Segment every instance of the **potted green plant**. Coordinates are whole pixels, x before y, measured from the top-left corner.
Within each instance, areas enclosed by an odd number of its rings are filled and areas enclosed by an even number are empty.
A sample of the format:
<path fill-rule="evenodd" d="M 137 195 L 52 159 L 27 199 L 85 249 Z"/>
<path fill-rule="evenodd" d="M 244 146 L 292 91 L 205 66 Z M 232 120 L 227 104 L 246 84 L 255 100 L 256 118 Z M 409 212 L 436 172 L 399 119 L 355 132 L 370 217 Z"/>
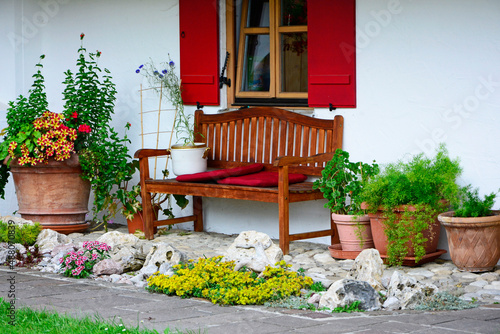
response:
<path fill-rule="evenodd" d="M 121 138 L 109 124 L 113 113 L 116 90 L 108 70 L 104 68 L 104 75 L 97 62 L 102 52 L 88 53 L 83 46 L 84 33 L 79 36 L 82 44 L 78 50 L 77 73 L 67 70 L 63 95 L 65 102 L 63 114 L 48 113 L 48 107 L 41 62 L 38 63 L 34 82 L 27 98 L 21 95 L 15 102 L 10 102 L 7 114 L 7 128 L 4 132 L 4 139 L 0 146 L 0 159 L 2 163 L 0 170 L 0 195 L 4 196 L 4 188 L 9 176 L 9 170 L 13 175 L 19 206 L 19 212 L 23 218 L 41 222 L 43 226 L 68 233 L 86 229 L 89 224 L 86 220 L 90 188 L 94 193 L 93 217 L 97 221 L 97 213 L 106 211 L 111 203 L 105 199 L 121 181 L 132 177 L 131 171 L 126 167 L 128 159 L 127 137 Z M 106 226 L 108 216 L 105 212 L 102 218 Z M 71 175 L 71 179 L 63 180 L 66 174 Z M 126 128 L 131 127 L 128 122 Z M 64 167 L 67 171 L 61 172 Z"/>
<path fill-rule="evenodd" d="M 429 158 L 422 154 L 414 156 L 408 161 L 399 161 L 395 163 L 388 164 L 382 172 L 369 180 L 363 189 L 360 198 L 364 202 L 362 207 L 368 209 L 375 246 L 383 257 L 387 257 L 386 262 L 391 265 L 401 265 L 406 257 L 411 257 L 416 265 L 426 254 L 436 253 L 439 237 L 440 227 L 436 217 L 458 194 L 459 188 L 455 181 L 457 177 L 461 174 L 461 170 L 458 159 L 453 160 L 449 158 L 445 145 L 440 145 L 434 158 Z"/>
<path fill-rule="evenodd" d="M 461 188 L 455 210 L 439 214 L 438 219 L 445 228 L 447 236 L 448 244 L 451 258 L 454 264 L 461 270 L 473 272 L 481 272 L 490 271 L 494 269 L 500 257 L 500 210 L 492 210 L 497 193 L 493 192 L 482 199 L 478 196 L 479 189 L 472 189 L 471 185 Z"/>
<path fill-rule="evenodd" d="M 332 213 L 332 218 L 336 224 L 341 244 L 342 251 L 353 252 L 359 252 L 363 249 L 374 247 L 369 222 L 369 218 L 364 210 L 361 209 L 361 201 L 359 197 L 364 184 L 372 177 L 378 173 L 379 169 L 377 164 L 370 165 L 366 163 L 349 161 L 349 153 L 338 148 L 333 157 L 326 165 L 322 172 L 322 176 L 314 182 L 313 189 L 320 189 L 327 202 L 324 208 L 329 208 Z"/>
<path fill-rule="evenodd" d="M 166 98 L 172 105 L 175 111 L 173 117 L 173 129 L 171 133 L 169 148 L 169 152 L 172 159 L 172 170 L 175 175 L 179 175 L 203 172 L 207 170 L 207 155 L 208 149 L 205 143 L 195 142 L 195 130 L 193 126 L 193 115 L 185 112 L 183 103 L 181 81 L 175 71 L 175 63 L 171 60 L 169 55 L 169 61 L 161 63 L 158 67 L 152 60 L 140 66 L 136 71 L 146 77 L 151 88 L 157 92 L 160 98 L 160 106 L 162 98 Z M 175 131 L 177 143 L 172 146 L 172 137 Z"/>

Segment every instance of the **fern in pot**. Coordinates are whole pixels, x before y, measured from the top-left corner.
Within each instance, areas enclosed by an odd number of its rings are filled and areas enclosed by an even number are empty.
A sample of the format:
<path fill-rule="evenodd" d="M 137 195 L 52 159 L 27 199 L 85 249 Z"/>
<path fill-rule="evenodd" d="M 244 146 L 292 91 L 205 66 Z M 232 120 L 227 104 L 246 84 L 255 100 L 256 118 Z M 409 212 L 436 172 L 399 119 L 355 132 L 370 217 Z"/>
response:
<path fill-rule="evenodd" d="M 320 190 L 327 201 L 325 207 L 331 210 L 333 220 L 336 224 L 342 248 L 342 251 L 352 251 L 359 252 L 363 249 L 374 247 L 369 222 L 369 218 L 364 210 L 361 209 L 361 201 L 359 196 L 365 183 L 379 172 L 378 164 L 371 164 L 360 162 L 353 162 L 349 161 L 349 153 L 338 148 L 333 157 L 326 165 L 322 172 L 322 176 L 314 182 L 314 188 Z"/>
<path fill-rule="evenodd" d="M 433 158 L 426 157 L 423 153 L 412 157 L 407 161 L 400 160 L 395 163 L 388 164 L 382 172 L 370 180 L 365 186 L 360 196 L 364 203 L 362 207 L 368 209 L 375 246 L 389 265 L 401 265 L 408 258 L 412 258 L 414 264 L 419 263 L 426 254 L 432 254 L 436 253 L 440 229 L 436 216 L 456 198 L 459 190 L 456 180 L 461 173 L 461 168 L 458 159 L 449 159 L 447 148 L 441 144 Z"/>
<path fill-rule="evenodd" d="M 481 199 L 478 188 L 474 189 L 469 185 L 461 188 L 453 211 L 444 212 L 438 215 L 438 220 L 445 227 L 446 231 L 450 255 L 453 262 L 460 270 L 474 272 L 483 272 L 493 270 L 500 258 L 500 210 L 492 210 L 495 200 L 497 194 L 493 192 L 485 196 Z"/>

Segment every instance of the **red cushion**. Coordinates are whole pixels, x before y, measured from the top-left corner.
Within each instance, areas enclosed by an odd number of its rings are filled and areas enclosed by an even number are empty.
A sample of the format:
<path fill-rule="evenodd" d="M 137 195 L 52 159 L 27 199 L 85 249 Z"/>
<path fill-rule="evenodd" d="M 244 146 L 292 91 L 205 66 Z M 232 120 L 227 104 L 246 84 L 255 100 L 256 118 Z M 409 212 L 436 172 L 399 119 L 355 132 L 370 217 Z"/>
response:
<path fill-rule="evenodd" d="M 235 177 L 230 177 L 222 179 L 217 181 L 217 183 L 222 184 L 237 185 L 241 185 L 261 187 L 265 187 L 278 186 L 278 172 L 261 171 L 261 172 Z M 289 176 L 289 184 L 302 182 L 306 180 L 307 176 L 302 174 L 295 174 L 291 173 Z"/>
<path fill-rule="evenodd" d="M 231 176 L 237 176 L 249 174 L 258 172 L 263 169 L 264 165 L 259 163 L 233 168 L 216 170 L 205 172 L 190 174 L 180 175 L 176 177 L 176 181 L 187 182 L 202 182 L 213 181 Z"/>

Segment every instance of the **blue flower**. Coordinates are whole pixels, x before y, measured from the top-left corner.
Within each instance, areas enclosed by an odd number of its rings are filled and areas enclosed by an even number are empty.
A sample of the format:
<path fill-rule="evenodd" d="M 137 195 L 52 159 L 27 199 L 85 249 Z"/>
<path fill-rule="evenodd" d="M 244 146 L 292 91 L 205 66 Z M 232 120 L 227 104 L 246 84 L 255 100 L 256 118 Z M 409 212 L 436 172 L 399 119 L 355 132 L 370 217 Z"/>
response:
<path fill-rule="evenodd" d="M 159 74 L 159 78 L 163 78 L 164 76 L 161 74 Z"/>
<path fill-rule="evenodd" d="M 141 64 L 139 67 L 139 69 L 143 69 L 141 68 L 145 65 Z"/>
<path fill-rule="evenodd" d="M 139 73 L 140 73 L 140 69 L 138 69 L 134 72 Z"/>
<path fill-rule="evenodd" d="M 169 64 L 169 66 L 173 67 L 175 64 L 173 61 L 170 61 Z"/>
<path fill-rule="evenodd" d="M 167 74 L 168 71 L 165 69 L 163 70 L 162 71 L 163 74 Z"/>
<path fill-rule="evenodd" d="M 159 74 L 159 73 L 156 69 L 153 73 L 157 75 Z"/>

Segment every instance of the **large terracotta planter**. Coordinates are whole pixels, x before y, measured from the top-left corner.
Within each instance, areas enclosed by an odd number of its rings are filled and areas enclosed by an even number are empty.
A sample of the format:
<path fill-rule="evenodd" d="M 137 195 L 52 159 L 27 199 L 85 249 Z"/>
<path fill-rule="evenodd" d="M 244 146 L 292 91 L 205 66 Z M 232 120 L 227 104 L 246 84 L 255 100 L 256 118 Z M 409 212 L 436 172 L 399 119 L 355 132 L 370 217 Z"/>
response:
<path fill-rule="evenodd" d="M 450 254 L 452 261 L 460 270 L 472 272 L 481 272 L 493 270 L 500 258 L 500 211 L 492 211 L 495 215 L 484 217 L 453 217 L 453 211 L 438 214 L 439 220 L 446 230 L 447 237 Z"/>
<path fill-rule="evenodd" d="M 383 258 L 387 257 L 388 238 L 385 232 L 386 228 L 385 222 L 384 211 L 380 210 L 375 213 L 369 213 L 371 228 L 375 247 Z M 429 226 L 427 230 L 422 231 L 424 238 L 428 239 L 424 246 L 426 254 L 434 255 L 433 259 L 438 257 L 446 251 L 437 252 L 437 246 L 439 241 L 440 231 L 440 226 L 436 216 L 432 221 L 428 222 Z M 406 243 L 407 253 L 404 259 L 414 259 L 415 253 L 412 239 Z M 411 211 L 415 211 L 415 207 L 401 206 L 394 211 L 399 218 L 407 207 Z M 367 208 L 367 205 L 362 205 L 363 210 Z"/>
<path fill-rule="evenodd" d="M 70 159 L 60 162 L 50 159 L 48 163 L 31 167 L 21 166 L 15 160 L 11 164 L 11 172 L 13 176 L 19 208 L 18 213 L 25 219 L 40 223 L 43 228 L 48 228 L 66 234 L 84 231 L 91 224 L 85 221 L 85 216 L 89 212 L 88 206 L 90 191 L 90 182 L 81 178 L 82 172 L 77 155 L 73 155 Z"/>
<path fill-rule="evenodd" d="M 359 216 L 355 219 L 356 216 L 350 215 L 345 215 L 332 213 L 332 218 L 337 226 L 340 242 L 342 247 L 342 251 L 361 251 L 368 248 L 373 248 L 374 246 L 370 225 L 370 219 L 367 215 L 363 216 Z M 361 236 L 361 239 L 358 237 Z"/>

